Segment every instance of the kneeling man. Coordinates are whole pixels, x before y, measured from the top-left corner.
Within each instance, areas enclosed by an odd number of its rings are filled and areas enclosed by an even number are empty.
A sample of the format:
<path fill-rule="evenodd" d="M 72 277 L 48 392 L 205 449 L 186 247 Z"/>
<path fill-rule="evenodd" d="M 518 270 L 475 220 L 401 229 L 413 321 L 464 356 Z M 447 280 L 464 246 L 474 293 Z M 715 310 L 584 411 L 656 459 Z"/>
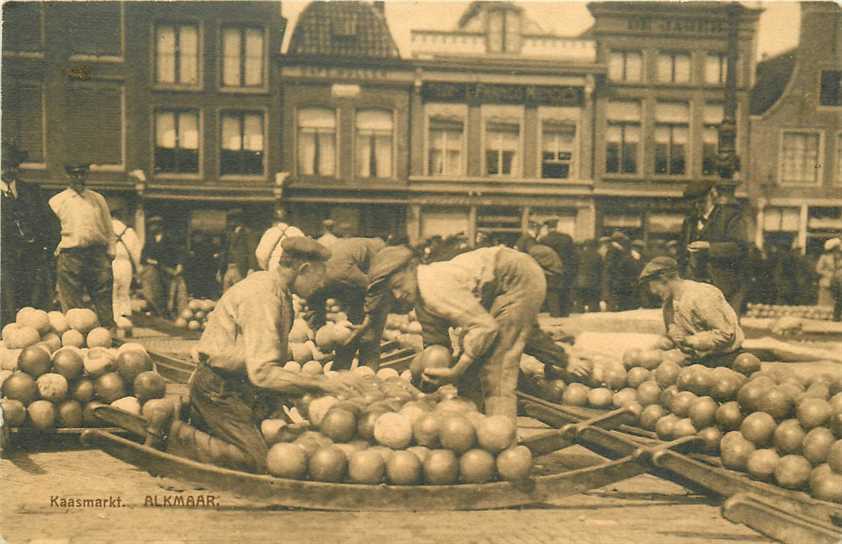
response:
<path fill-rule="evenodd" d="M 734 310 L 725 298 L 721 290 L 714 285 L 683 279 L 678 275 L 678 265 L 675 259 L 666 256 L 653 258 L 644 268 L 640 276 L 640 284 L 648 284 L 649 290 L 663 300 L 663 317 L 668 336 L 682 352 L 686 353 L 698 362 L 711 366 L 730 366 L 742 346 L 745 337 Z"/>
<path fill-rule="evenodd" d="M 293 237 L 283 240 L 283 253 L 278 267 L 270 271 L 255 272 L 226 291 L 209 317 L 208 324 L 197 346 L 198 365 L 190 383 L 190 425 L 164 416 L 149 423 L 147 444 L 166 448 L 168 452 L 200 461 L 243 470 L 264 472 L 268 449 L 259 428 L 260 420 L 268 416 L 267 403 L 270 410 L 286 399 L 308 393 L 346 394 L 352 391 L 353 378 L 324 378 L 284 370 L 283 366 L 288 358 L 288 337 L 293 321 L 292 293 L 305 298 L 323 287 L 325 279 L 325 263 L 331 252 L 313 240 L 305 237 Z"/>

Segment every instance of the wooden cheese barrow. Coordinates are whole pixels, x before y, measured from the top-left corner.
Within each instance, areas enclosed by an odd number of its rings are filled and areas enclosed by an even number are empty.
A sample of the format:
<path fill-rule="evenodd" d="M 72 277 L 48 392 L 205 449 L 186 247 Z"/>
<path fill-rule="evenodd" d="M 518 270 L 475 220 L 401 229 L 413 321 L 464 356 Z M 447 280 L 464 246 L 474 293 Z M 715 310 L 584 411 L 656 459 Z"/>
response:
<path fill-rule="evenodd" d="M 395 486 L 316 482 L 284 479 L 232 470 L 198 462 L 153 449 L 103 430 L 91 429 L 82 434 L 82 441 L 155 476 L 164 476 L 277 506 L 329 510 L 392 511 L 469 510 L 504 508 L 543 503 L 560 497 L 577 494 L 636 476 L 651 470 L 648 464 L 639 462 L 639 457 L 655 453 L 643 446 L 617 459 L 590 467 L 535 476 L 522 481 L 512 482 L 504 481 L 480 484 Z M 628 414 L 622 409 L 536 436 L 521 442 L 539 456 L 572 445 L 576 435 L 592 427 L 612 428 L 628 420 Z M 144 433 L 145 420 L 107 406 L 96 409 L 98 416 L 137 435 Z M 657 449 L 682 447 L 687 441 L 679 441 L 670 445 L 657 444 Z"/>

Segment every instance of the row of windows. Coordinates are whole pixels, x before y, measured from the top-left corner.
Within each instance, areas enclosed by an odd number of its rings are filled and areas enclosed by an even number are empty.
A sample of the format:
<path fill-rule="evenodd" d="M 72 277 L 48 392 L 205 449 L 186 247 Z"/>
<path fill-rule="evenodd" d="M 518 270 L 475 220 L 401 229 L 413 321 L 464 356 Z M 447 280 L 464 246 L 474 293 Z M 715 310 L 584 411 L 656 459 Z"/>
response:
<path fill-rule="evenodd" d="M 182 110 L 157 110 L 155 116 L 155 141 L 154 166 L 156 173 L 173 174 L 198 174 L 201 133 L 199 111 L 192 109 Z M 243 111 L 226 111 L 221 114 L 220 145 L 220 175 L 262 176 L 265 172 L 264 161 L 264 136 L 265 132 L 263 112 Z"/>
<path fill-rule="evenodd" d="M 655 71 L 655 81 L 660 83 L 689 84 L 693 82 L 693 70 L 690 52 L 683 51 L 662 51 L 657 53 Z M 646 78 L 642 50 L 615 50 L 609 54 L 609 79 L 613 81 L 635 83 L 643 82 Z M 727 57 L 725 53 L 719 52 L 708 52 L 704 58 L 704 83 L 711 85 L 721 85 L 725 83 L 727 74 Z"/>
<path fill-rule="evenodd" d="M 109 135 L 105 138 L 74 138 L 68 143 L 70 153 L 93 159 L 97 164 L 120 165 L 123 159 L 123 94 L 119 86 L 97 87 L 74 85 L 68 89 L 69 116 L 67 120 L 68 133 Z M 202 131 L 200 113 L 198 109 L 159 109 L 154 116 L 155 145 L 154 168 L 158 174 L 199 174 Z M 780 137 L 779 183 L 791 185 L 820 185 L 826 156 L 831 159 L 835 183 L 842 183 L 842 133 L 838 133 L 826 151 L 823 132 L 809 130 L 783 130 Z M 266 119 L 262 111 L 223 111 L 220 116 L 220 175 L 264 176 Z M 299 175 L 329 177 L 337 176 L 337 111 L 326 108 L 304 108 L 297 111 L 297 166 Z M 394 117 L 390 110 L 357 110 L 355 119 L 354 156 L 356 178 L 394 178 Z M 45 160 L 42 91 L 37 83 L 24 83 L 8 86 L 3 94 L 3 140 L 15 141 L 30 152 L 30 162 L 39 163 Z M 641 175 L 642 158 L 641 103 L 636 101 L 613 101 L 608 103 L 604 169 L 607 174 Z M 686 176 L 690 161 L 690 108 L 687 102 L 657 102 L 654 117 L 654 174 L 665 176 Z M 433 114 L 428 121 L 427 174 L 435 176 L 462 176 L 466 172 L 465 121 Z M 489 119 L 484 126 L 484 174 L 488 176 L 516 176 L 522 174 L 522 140 L 519 120 Z M 541 122 L 540 177 L 566 180 L 574 175 L 577 140 L 577 125 L 568 121 L 546 119 Z M 717 174 L 718 125 L 722 118 L 722 104 L 710 103 L 704 106 L 702 133 L 702 174 L 709 177 Z"/>
<path fill-rule="evenodd" d="M 337 116 L 335 110 L 327 108 L 304 108 L 297 111 L 297 158 L 299 175 L 308 176 L 336 177 L 338 160 L 337 131 Z M 394 176 L 394 154 L 393 147 L 394 119 L 393 112 L 388 110 L 357 110 L 355 118 L 355 142 L 354 159 L 356 176 L 360 178 L 390 178 Z"/>
<path fill-rule="evenodd" d="M 191 87 L 200 85 L 200 68 L 202 60 L 199 26 L 193 24 L 159 24 L 155 31 L 155 80 L 157 84 Z M 222 26 L 222 65 L 222 87 L 259 88 L 265 86 L 265 38 L 263 29 L 255 27 L 231 26 Z"/>
<path fill-rule="evenodd" d="M 605 141 L 605 170 L 606 174 L 641 175 L 642 161 L 642 114 L 640 101 L 611 101 L 607 109 L 607 127 Z M 686 102 L 656 102 L 654 119 L 654 174 L 665 176 L 686 176 L 688 172 L 691 126 L 690 104 Z M 703 176 L 713 176 L 717 175 L 718 127 L 723 117 L 723 105 L 719 103 L 704 104 L 702 134 L 702 152 L 701 163 Z"/>

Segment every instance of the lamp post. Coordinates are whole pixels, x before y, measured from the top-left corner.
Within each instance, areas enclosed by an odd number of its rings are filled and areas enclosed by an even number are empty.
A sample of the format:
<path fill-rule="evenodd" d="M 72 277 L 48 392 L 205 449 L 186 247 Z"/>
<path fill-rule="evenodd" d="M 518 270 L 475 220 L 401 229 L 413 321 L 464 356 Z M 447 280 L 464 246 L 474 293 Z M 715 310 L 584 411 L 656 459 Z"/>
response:
<path fill-rule="evenodd" d="M 734 187 L 734 174 L 739 168 L 739 159 L 736 153 L 736 138 L 737 134 L 736 117 L 737 103 L 736 84 L 736 67 L 738 55 L 738 31 L 739 17 L 742 9 L 739 3 L 733 2 L 726 7 L 728 30 L 727 64 L 725 96 L 724 116 L 718 132 L 718 169 L 722 185 Z"/>

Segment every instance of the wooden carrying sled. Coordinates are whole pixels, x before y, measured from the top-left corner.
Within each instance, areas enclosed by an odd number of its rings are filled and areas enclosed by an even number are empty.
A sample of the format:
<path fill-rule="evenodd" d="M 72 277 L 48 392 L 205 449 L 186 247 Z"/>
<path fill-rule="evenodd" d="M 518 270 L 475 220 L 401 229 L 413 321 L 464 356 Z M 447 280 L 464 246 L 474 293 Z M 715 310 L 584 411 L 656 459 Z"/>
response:
<path fill-rule="evenodd" d="M 156 450 L 99 429 L 91 429 L 82 434 L 82 441 L 155 476 L 164 476 L 273 505 L 287 507 L 328 510 L 388 511 L 471 510 L 504 508 L 543 503 L 559 497 L 577 494 L 630 478 L 649 471 L 651 467 L 638 461 L 640 457 L 655 454 L 646 447 L 637 448 L 626 456 L 594 466 L 532 477 L 523 481 L 476 484 L 402 486 L 325 483 L 284 479 L 232 470 L 198 462 Z M 613 428 L 628 420 L 628 414 L 621 409 L 535 436 L 522 442 L 537 456 L 569 446 L 576 442 L 576 435 L 592 427 Z M 96 415 L 139 435 L 145 427 L 143 419 L 109 407 L 99 407 Z M 682 447 L 687 441 L 678 441 L 671 445 L 656 445 L 657 450 Z"/>

